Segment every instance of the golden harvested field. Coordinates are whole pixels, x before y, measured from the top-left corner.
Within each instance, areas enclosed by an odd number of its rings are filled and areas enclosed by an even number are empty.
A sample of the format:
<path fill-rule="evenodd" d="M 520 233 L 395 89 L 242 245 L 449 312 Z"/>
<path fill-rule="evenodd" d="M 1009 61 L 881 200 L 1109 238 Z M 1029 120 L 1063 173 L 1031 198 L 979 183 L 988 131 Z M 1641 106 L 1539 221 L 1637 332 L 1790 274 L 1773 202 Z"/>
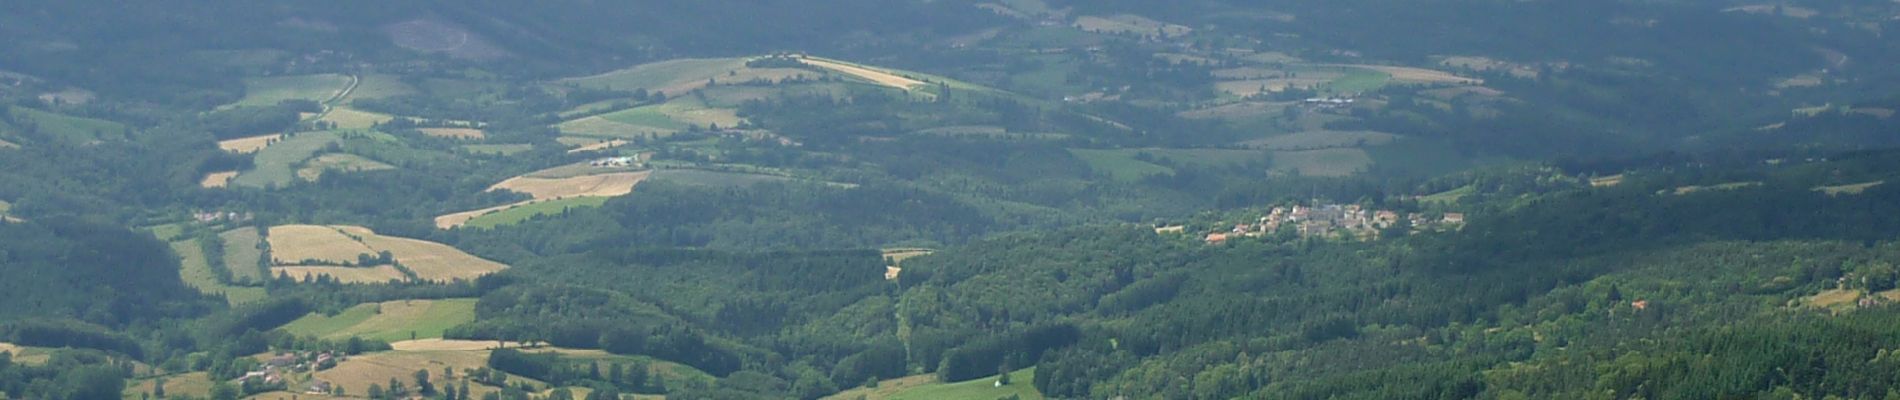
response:
<path fill-rule="evenodd" d="M 1405 83 L 1423 83 L 1427 84 L 1450 83 L 1476 85 L 1483 84 L 1483 80 L 1458 76 L 1448 72 L 1421 68 L 1394 66 L 1346 64 L 1323 64 L 1318 66 L 1331 67 L 1356 68 L 1373 70 L 1389 74 L 1393 81 Z"/>
<path fill-rule="evenodd" d="M 334 368 L 314 373 L 314 378 L 342 386 L 346 394 L 359 395 L 367 392 L 370 384 L 385 385 L 392 378 L 400 380 L 405 386 L 414 387 L 413 374 L 419 370 L 429 370 L 433 380 L 447 381 L 438 376 L 446 366 L 459 373 L 465 369 L 479 368 L 486 366 L 489 353 L 485 351 L 391 351 L 353 356 L 340 363 Z M 495 389 L 482 385 L 470 385 L 477 397 Z"/>
<path fill-rule="evenodd" d="M 302 278 L 297 272 L 328 273 L 343 280 L 347 273 L 370 274 L 355 279 L 384 279 L 388 273 L 369 268 L 325 269 L 315 266 L 299 266 L 295 264 L 307 259 L 338 263 L 355 263 L 358 254 L 377 254 L 381 251 L 389 251 L 396 261 L 416 274 L 419 279 L 431 281 L 447 281 L 457 279 L 471 279 L 505 269 L 506 265 L 477 257 L 443 244 L 421 240 L 378 235 L 366 228 L 351 226 L 282 225 L 270 228 L 269 240 L 274 263 L 296 269 L 286 269 L 295 277 Z"/>
<path fill-rule="evenodd" d="M 1073 26 L 1085 31 L 1112 34 L 1132 34 L 1144 36 L 1158 36 L 1166 38 L 1178 37 L 1191 33 L 1192 29 L 1185 26 L 1166 23 L 1140 16 L 1124 14 L 1106 17 L 1088 16 L 1078 17 Z"/>
<path fill-rule="evenodd" d="M 628 141 L 620 139 L 611 139 L 613 140 L 594 141 L 596 142 L 581 145 L 573 149 L 568 150 L 567 153 L 574 153 L 604 150 L 628 144 Z"/>
<path fill-rule="evenodd" d="M 376 254 L 377 252 L 355 238 L 351 237 L 335 227 L 314 225 L 281 225 L 269 228 L 267 239 L 271 253 L 272 262 L 276 265 L 296 265 L 308 260 L 315 260 L 332 263 L 355 263 L 361 254 Z"/>
<path fill-rule="evenodd" d="M 909 90 L 928 85 L 923 82 L 889 72 L 873 69 L 827 59 L 808 57 L 798 59 L 802 63 L 863 79 L 882 85 L 900 89 Z"/>
<path fill-rule="evenodd" d="M 365 238 L 365 242 L 373 249 L 391 251 L 397 261 L 416 274 L 419 279 L 430 281 L 470 280 L 506 269 L 507 265 L 474 256 L 444 244 L 420 240 L 377 235 L 372 235 Z"/>
<path fill-rule="evenodd" d="M 1854 184 L 1831 186 L 1825 186 L 1813 188 L 1816 191 L 1820 191 L 1829 195 L 1836 196 L 1844 194 L 1851 195 L 1859 194 L 1870 188 L 1884 184 L 1885 180 L 1876 181 Z"/>
<path fill-rule="evenodd" d="M 1811 307 L 1838 311 L 1843 308 L 1852 308 L 1856 306 L 1855 302 L 1863 296 L 1863 292 L 1859 290 L 1835 289 L 1830 289 L 1802 299 L 1803 304 Z"/>
<path fill-rule="evenodd" d="M 276 266 L 271 268 L 272 275 L 283 273 L 295 280 L 302 281 L 321 276 L 328 276 L 342 283 L 361 283 L 366 284 L 383 283 L 391 280 L 406 281 L 407 277 L 391 266 L 381 265 L 372 268 L 358 267 L 322 266 Z"/>
<path fill-rule="evenodd" d="M 222 171 L 209 173 L 200 181 L 200 186 L 204 188 L 221 188 L 226 187 L 231 179 L 235 177 L 238 173 L 237 171 Z"/>
<path fill-rule="evenodd" d="M 282 134 L 268 134 L 262 135 L 218 141 L 218 147 L 225 151 L 241 154 L 247 154 L 256 152 L 261 150 L 282 137 Z"/>
<path fill-rule="evenodd" d="M 650 176 L 652 171 L 638 171 L 578 176 L 566 178 L 538 178 L 522 176 L 509 179 L 490 187 L 490 191 L 507 190 L 530 195 L 536 200 L 544 200 L 580 196 L 601 196 L 610 197 L 629 194 L 636 185 Z"/>
<path fill-rule="evenodd" d="M 420 128 L 417 130 L 428 136 L 444 138 L 472 140 L 485 139 L 485 134 L 481 129 L 467 128 Z"/>

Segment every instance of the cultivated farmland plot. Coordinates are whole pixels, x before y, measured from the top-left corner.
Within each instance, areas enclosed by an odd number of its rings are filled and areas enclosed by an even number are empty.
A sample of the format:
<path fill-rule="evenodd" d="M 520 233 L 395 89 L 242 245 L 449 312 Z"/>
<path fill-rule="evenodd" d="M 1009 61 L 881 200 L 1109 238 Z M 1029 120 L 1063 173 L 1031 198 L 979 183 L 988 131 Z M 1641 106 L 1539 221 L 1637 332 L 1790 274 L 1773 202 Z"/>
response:
<path fill-rule="evenodd" d="M 388 279 L 388 272 L 380 270 L 386 266 L 355 265 L 362 255 L 376 256 L 385 251 L 390 253 L 394 261 L 414 273 L 416 279 L 431 281 L 469 280 L 505 269 L 506 265 L 477 257 L 443 244 L 420 240 L 380 235 L 366 228 L 351 226 L 281 225 L 270 228 L 269 240 L 274 272 L 322 274 L 335 277 L 378 282 Z M 324 267 L 346 268 L 350 271 L 332 270 Z M 303 278 L 293 273 L 292 278 Z"/>

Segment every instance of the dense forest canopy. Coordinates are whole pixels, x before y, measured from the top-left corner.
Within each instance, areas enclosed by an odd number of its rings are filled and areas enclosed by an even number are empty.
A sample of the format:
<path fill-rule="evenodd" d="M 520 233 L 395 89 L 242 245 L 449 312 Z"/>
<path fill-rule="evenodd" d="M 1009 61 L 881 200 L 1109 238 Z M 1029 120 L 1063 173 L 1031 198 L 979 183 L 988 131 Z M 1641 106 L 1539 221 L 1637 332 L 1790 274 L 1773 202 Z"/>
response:
<path fill-rule="evenodd" d="M 430 398 L 452 400 L 1070 398 L 1148 399 L 1900 398 L 1900 240 L 1900 41 L 1900 3 L 1885 1 L 1114 0 L 524 1 L 323 2 L 187 0 L 133 2 L 16 0 L 0 4 L 0 399 Z"/>

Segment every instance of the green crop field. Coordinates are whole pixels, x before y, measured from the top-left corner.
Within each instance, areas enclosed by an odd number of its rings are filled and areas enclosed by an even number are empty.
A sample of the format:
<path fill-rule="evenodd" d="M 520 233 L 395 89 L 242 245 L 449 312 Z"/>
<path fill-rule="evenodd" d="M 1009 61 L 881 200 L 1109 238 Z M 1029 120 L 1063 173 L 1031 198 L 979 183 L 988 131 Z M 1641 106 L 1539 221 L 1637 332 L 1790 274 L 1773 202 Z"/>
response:
<path fill-rule="evenodd" d="M 1423 204 L 1430 204 L 1449 205 L 1456 204 L 1458 200 L 1468 195 L 1475 193 L 1475 186 L 1466 185 L 1455 189 L 1420 197 L 1419 202 Z"/>
<path fill-rule="evenodd" d="M 960 382 L 925 385 L 893 394 L 886 399 L 893 400 L 960 399 L 997 399 L 1014 395 L 1023 400 L 1044 399 L 1043 395 L 1034 387 L 1033 383 L 1035 367 L 1010 372 L 1010 385 L 998 386 L 993 385 L 997 380 L 995 376 Z"/>
<path fill-rule="evenodd" d="M 396 169 L 394 166 L 353 154 L 343 153 L 331 153 L 319 156 L 304 163 L 302 168 L 298 169 L 297 174 L 299 178 L 310 181 L 314 181 L 321 177 L 324 173 L 333 171 L 346 172 L 385 170 Z"/>
<path fill-rule="evenodd" d="M 658 130 L 675 131 L 688 128 L 686 124 L 677 121 L 670 117 L 662 108 L 665 104 L 646 106 L 600 115 L 600 117 L 614 122 Z"/>
<path fill-rule="evenodd" d="M 177 240 L 184 233 L 186 226 L 184 223 L 172 223 L 153 226 L 145 228 L 156 238 L 162 241 L 170 241 Z M 4 207 L 0 207 L 0 213 L 5 213 Z"/>
<path fill-rule="evenodd" d="M 235 103 L 225 106 L 225 108 L 252 106 L 271 106 L 285 100 L 307 100 L 321 102 L 329 101 L 343 93 L 351 85 L 352 78 L 341 74 L 315 74 L 310 75 L 251 78 L 245 79 L 245 96 Z"/>
<path fill-rule="evenodd" d="M 360 304 L 331 317 L 313 313 L 290 323 L 281 328 L 289 333 L 332 339 L 342 339 L 352 337 L 393 342 L 413 339 L 440 338 L 446 329 L 474 320 L 475 299 L 450 299 L 446 300 L 405 300 Z"/>
<path fill-rule="evenodd" d="M 488 229 L 500 226 L 513 225 L 537 216 L 546 215 L 554 215 L 562 213 L 569 209 L 587 207 L 597 207 L 605 203 L 610 198 L 604 197 L 589 196 L 561 199 L 527 204 L 480 216 L 466 222 L 463 226 L 470 227 Z"/>
<path fill-rule="evenodd" d="M 1133 182 L 1152 175 L 1171 174 L 1175 172 L 1170 168 L 1139 160 L 1133 157 L 1135 153 L 1124 150 L 1069 149 L 1071 154 L 1087 163 L 1091 169 L 1108 175 L 1118 181 Z"/>
<path fill-rule="evenodd" d="M 299 133 L 259 151 L 256 155 L 253 169 L 242 172 L 230 182 L 234 185 L 258 188 L 274 186 L 280 187 L 290 184 L 295 177 L 297 166 L 314 156 L 328 145 L 339 141 L 339 136 L 335 131 Z"/>
<path fill-rule="evenodd" d="M 221 282 L 208 263 L 200 245 L 195 239 L 171 243 L 172 250 L 181 258 L 180 276 L 185 283 L 202 293 L 210 295 L 223 295 L 231 305 L 243 304 L 264 299 L 267 295 L 263 287 L 240 287 L 227 285 Z"/>
<path fill-rule="evenodd" d="M 232 273 L 232 279 L 240 283 L 247 282 L 256 282 L 260 283 L 269 278 L 259 264 L 263 256 L 263 251 L 260 245 L 262 239 L 255 227 L 245 227 L 224 232 L 219 235 L 224 243 L 222 258 L 225 266 Z"/>
<path fill-rule="evenodd" d="M 342 101 L 346 104 L 361 99 L 376 99 L 416 93 L 416 89 L 401 81 L 397 76 L 385 74 L 372 73 L 361 75 L 357 87 Z"/>
<path fill-rule="evenodd" d="M 1344 69 L 1345 75 L 1330 81 L 1322 87 L 1326 92 L 1338 94 L 1343 93 L 1364 93 L 1383 87 L 1391 80 L 1391 76 L 1383 72 L 1365 69 L 1353 68 Z"/>
<path fill-rule="evenodd" d="M 67 115 L 23 107 L 9 107 L 10 116 L 22 123 L 30 123 L 40 132 L 61 138 L 76 143 L 82 143 L 109 138 L 122 138 L 128 128 L 124 125 L 116 122 Z"/>

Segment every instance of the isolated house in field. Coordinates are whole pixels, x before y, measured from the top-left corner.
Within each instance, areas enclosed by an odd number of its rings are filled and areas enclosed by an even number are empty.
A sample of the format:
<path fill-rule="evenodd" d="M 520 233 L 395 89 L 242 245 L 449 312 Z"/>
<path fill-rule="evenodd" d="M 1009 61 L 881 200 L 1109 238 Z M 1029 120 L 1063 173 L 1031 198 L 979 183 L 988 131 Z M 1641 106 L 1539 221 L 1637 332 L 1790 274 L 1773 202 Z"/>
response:
<path fill-rule="evenodd" d="M 1465 223 L 1465 213 L 1445 213 L 1441 221 L 1447 224 L 1461 225 Z"/>

